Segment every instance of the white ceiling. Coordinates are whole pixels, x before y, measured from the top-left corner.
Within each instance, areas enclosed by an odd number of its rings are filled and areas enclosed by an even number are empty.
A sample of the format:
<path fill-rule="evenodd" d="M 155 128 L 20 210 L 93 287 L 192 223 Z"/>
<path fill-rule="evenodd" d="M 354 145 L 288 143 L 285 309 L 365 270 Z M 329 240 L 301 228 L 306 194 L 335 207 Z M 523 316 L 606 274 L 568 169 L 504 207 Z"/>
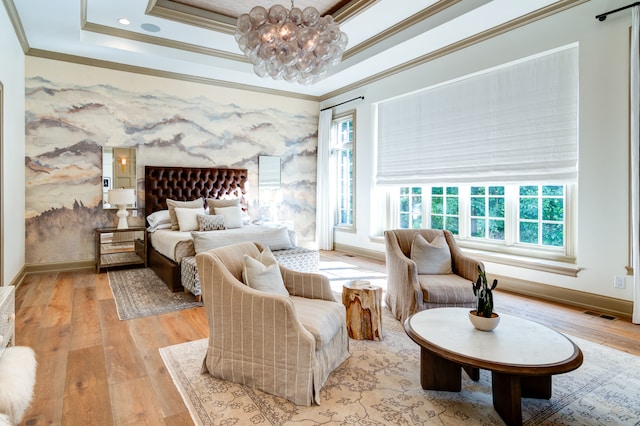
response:
<path fill-rule="evenodd" d="M 344 60 L 323 80 L 313 85 L 307 86 L 257 77 L 237 46 L 233 34 L 146 14 L 150 0 L 13 0 L 3 0 L 10 6 L 12 1 L 24 31 L 31 55 L 52 57 L 61 54 L 215 80 L 232 85 L 245 85 L 318 97 L 322 97 L 420 57 L 440 49 L 445 49 L 477 34 L 488 32 L 506 23 L 530 14 L 540 16 L 542 11 L 551 10 L 556 6 L 582 2 L 578 0 L 387 0 L 369 1 L 370 5 L 341 24 L 341 29 L 348 34 L 350 40 Z M 160 28 L 160 32 L 148 32 L 141 28 L 141 24 L 153 24 Z M 248 13 L 256 1 L 240 2 Z M 129 18 L 131 25 L 123 26 L 117 20 L 123 17 Z M 386 38 L 377 35 L 390 28 L 394 28 Z M 289 0 L 279 2 L 289 9 Z M 205 0 L 214 5 L 214 0 Z"/>

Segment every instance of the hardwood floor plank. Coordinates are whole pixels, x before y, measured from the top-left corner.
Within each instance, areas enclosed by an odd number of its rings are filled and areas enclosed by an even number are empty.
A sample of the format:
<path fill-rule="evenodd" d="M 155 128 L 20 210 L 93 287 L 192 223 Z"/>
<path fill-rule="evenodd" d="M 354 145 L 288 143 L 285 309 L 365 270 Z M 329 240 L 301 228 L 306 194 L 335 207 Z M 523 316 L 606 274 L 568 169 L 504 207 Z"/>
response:
<path fill-rule="evenodd" d="M 71 324 L 71 309 L 73 305 L 73 279 L 67 274 L 60 274 L 54 282 L 54 286 L 50 298 L 45 314 L 45 319 L 41 324 L 42 327 L 49 327 L 68 324 Z"/>
<path fill-rule="evenodd" d="M 160 425 L 164 424 L 163 418 L 160 407 L 157 403 L 154 397 L 151 383 L 147 377 L 140 377 L 135 379 L 119 383 L 111 386 L 112 399 L 114 415 L 114 425 Z"/>
<path fill-rule="evenodd" d="M 67 369 L 64 394 L 62 424 L 67 425 L 106 425 L 113 424 L 113 420 L 111 404 L 111 396 L 107 380 L 103 346 L 99 345 L 70 351 L 67 360 Z"/>
<path fill-rule="evenodd" d="M 72 333 L 70 345 L 70 350 L 81 349 L 98 345 L 102 345 L 103 342 L 95 291 L 93 287 L 81 287 L 74 288 L 74 292 L 72 312 Z"/>
<path fill-rule="evenodd" d="M 104 272 L 99 274 L 95 274 L 94 277 L 95 285 L 97 293 L 97 299 L 102 300 L 113 299 L 113 294 L 109 282 L 107 272 Z"/>
<path fill-rule="evenodd" d="M 145 368 L 134 341 L 129 332 L 129 326 L 122 321 L 102 329 L 108 381 L 111 385 L 128 381 L 146 375 Z"/>

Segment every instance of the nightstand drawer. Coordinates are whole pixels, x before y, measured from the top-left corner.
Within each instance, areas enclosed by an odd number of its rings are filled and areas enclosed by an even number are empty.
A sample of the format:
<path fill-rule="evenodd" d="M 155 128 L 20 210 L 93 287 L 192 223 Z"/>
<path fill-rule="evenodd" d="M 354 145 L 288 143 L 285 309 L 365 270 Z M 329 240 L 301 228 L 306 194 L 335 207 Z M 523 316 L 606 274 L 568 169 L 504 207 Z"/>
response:
<path fill-rule="evenodd" d="M 15 286 L 5 286 L 0 288 L 0 358 L 4 350 L 8 346 L 13 345 L 15 318 Z"/>

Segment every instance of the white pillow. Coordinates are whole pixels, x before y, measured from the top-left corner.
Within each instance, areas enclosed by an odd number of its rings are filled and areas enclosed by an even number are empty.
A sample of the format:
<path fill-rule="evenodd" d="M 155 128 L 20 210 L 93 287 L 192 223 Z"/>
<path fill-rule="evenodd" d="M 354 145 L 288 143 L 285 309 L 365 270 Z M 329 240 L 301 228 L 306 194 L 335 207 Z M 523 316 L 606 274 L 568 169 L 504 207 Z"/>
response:
<path fill-rule="evenodd" d="M 256 259 L 244 254 L 244 263 L 242 276 L 245 284 L 254 289 L 274 294 L 278 294 L 290 296 L 284 284 L 277 261 L 271 252 L 269 248 L 265 248 Z"/>
<path fill-rule="evenodd" d="M 161 210 L 153 213 L 148 216 L 147 220 L 150 226 L 154 228 L 161 224 L 167 223 L 171 224 L 171 220 L 169 210 Z"/>
<path fill-rule="evenodd" d="M 415 234 L 414 238 L 412 242 L 410 257 L 417 265 L 418 274 L 452 274 L 451 255 L 449 247 L 443 234 L 439 235 L 430 243 L 420 234 Z"/>
<path fill-rule="evenodd" d="M 227 207 L 218 207 L 214 208 L 214 214 L 224 216 L 224 220 L 225 226 L 228 229 L 238 228 L 242 227 L 242 210 L 240 206 L 231 206 Z"/>
<path fill-rule="evenodd" d="M 199 224 L 197 218 L 198 215 L 204 215 L 204 207 L 196 208 L 189 208 L 175 207 L 175 211 L 177 218 L 180 232 L 199 230 Z"/>
<path fill-rule="evenodd" d="M 195 200 L 187 201 L 179 201 L 168 199 L 166 201 L 171 219 L 172 226 L 171 230 L 179 230 L 179 225 L 175 211 L 175 207 L 186 208 L 205 208 L 201 197 Z"/>

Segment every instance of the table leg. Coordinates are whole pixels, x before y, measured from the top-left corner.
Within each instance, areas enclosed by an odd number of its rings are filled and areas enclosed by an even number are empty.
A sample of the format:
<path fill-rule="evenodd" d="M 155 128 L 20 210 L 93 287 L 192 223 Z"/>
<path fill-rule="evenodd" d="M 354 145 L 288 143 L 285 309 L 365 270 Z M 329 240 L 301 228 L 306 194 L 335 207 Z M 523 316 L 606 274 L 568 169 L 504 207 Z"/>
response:
<path fill-rule="evenodd" d="M 471 380 L 475 381 L 479 381 L 480 377 L 480 369 L 475 367 L 464 366 L 463 368 Z"/>
<path fill-rule="evenodd" d="M 421 348 L 420 376 L 422 388 L 428 390 L 451 391 L 459 392 L 461 389 L 461 366 L 458 364 L 443 358 L 431 352 L 424 348 Z"/>
<path fill-rule="evenodd" d="M 552 376 L 521 376 L 521 389 L 522 397 L 526 398 L 545 399 L 550 399 L 552 395 Z"/>
<path fill-rule="evenodd" d="M 515 425 L 522 425 L 521 394 L 521 383 L 520 376 L 501 373 L 492 371 L 492 385 L 493 403 L 494 407 L 503 420 L 508 426 Z"/>

